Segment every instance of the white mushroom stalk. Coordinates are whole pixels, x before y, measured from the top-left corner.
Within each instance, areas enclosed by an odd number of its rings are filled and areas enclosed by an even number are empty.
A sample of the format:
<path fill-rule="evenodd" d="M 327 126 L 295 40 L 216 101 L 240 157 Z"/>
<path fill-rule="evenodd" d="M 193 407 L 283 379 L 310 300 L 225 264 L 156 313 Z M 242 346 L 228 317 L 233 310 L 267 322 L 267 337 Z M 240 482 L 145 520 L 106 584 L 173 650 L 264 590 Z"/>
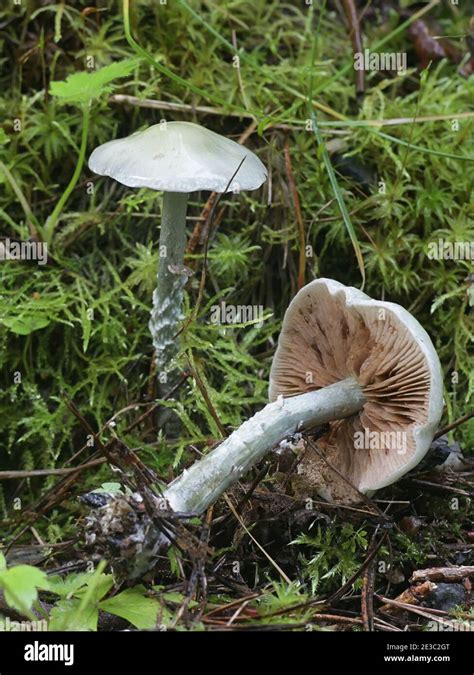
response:
<path fill-rule="evenodd" d="M 164 192 L 160 236 L 160 254 L 156 288 L 153 294 L 153 305 L 149 326 L 156 355 L 156 369 L 162 383 L 168 379 L 162 376 L 172 370 L 172 362 L 179 350 L 179 341 L 176 337 L 183 314 L 183 294 L 187 276 L 184 260 L 186 241 L 186 216 L 189 193 L 204 190 L 219 192 L 253 190 L 261 186 L 266 179 L 267 171 L 257 156 L 246 148 L 198 125 L 186 122 L 163 122 L 124 138 L 111 141 L 95 149 L 89 160 L 89 167 L 97 174 L 109 176 L 127 186 L 136 188 L 145 187 Z M 162 393 L 171 387 L 169 383 Z"/>
<path fill-rule="evenodd" d="M 180 321 L 183 317 L 182 309 L 184 289 L 187 279 L 184 267 L 184 258 L 186 247 L 186 218 L 188 194 L 176 192 L 166 192 L 163 196 L 163 203 L 159 244 L 159 250 L 166 252 L 166 258 L 162 258 L 158 268 L 156 288 L 153 293 L 153 301 L 149 325 L 156 357 L 156 367 L 158 373 L 166 372 L 178 350 L 176 335 Z"/>
<path fill-rule="evenodd" d="M 290 398 L 281 398 L 267 405 L 250 419 L 245 422 L 214 450 L 205 457 L 194 464 L 169 486 L 163 495 L 172 509 L 177 512 L 187 512 L 201 514 L 223 494 L 231 485 L 244 476 L 246 472 L 281 442 L 297 433 L 352 415 L 362 408 L 366 400 L 361 388 L 354 379 L 349 378 L 317 391 L 313 391 Z"/>

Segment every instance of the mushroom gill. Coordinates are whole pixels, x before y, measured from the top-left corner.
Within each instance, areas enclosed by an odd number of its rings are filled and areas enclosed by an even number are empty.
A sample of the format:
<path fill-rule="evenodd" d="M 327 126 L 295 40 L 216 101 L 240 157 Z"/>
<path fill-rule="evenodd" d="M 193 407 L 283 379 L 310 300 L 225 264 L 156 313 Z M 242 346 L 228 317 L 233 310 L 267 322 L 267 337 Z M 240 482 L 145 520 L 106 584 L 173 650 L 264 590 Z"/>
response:
<path fill-rule="evenodd" d="M 315 444 L 307 446 L 299 467 L 296 483 L 298 492 L 312 492 L 334 501 L 360 501 L 357 491 L 368 492 L 388 485 L 418 462 L 416 429 L 428 423 L 430 408 L 431 372 L 427 357 L 420 340 L 404 319 L 407 312 L 395 305 L 374 301 L 361 292 L 332 283 L 332 288 L 317 282 L 312 288 L 306 288 L 297 301 L 292 303 L 287 311 L 270 379 L 270 399 L 274 400 L 278 395 L 289 396 L 320 388 L 351 376 L 360 383 L 367 400 L 363 408 L 351 417 L 331 423 L 329 432 Z"/>

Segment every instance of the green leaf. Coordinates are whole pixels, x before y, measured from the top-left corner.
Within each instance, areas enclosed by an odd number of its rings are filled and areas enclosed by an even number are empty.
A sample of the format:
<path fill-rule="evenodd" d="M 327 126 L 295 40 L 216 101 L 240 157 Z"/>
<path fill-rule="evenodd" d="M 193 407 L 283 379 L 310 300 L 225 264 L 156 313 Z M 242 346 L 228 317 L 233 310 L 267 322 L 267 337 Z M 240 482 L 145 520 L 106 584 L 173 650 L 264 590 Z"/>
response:
<path fill-rule="evenodd" d="M 159 601 L 152 598 L 145 597 L 145 588 L 142 586 L 137 586 L 133 588 L 128 589 L 113 597 L 100 603 L 99 608 L 107 612 L 119 616 L 125 619 L 138 629 L 151 629 L 155 627 L 157 622 L 158 612 L 161 608 Z"/>
<path fill-rule="evenodd" d="M 44 328 L 50 324 L 50 319 L 43 316 L 35 316 L 21 316 L 10 318 L 4 318 L 0 321 L 15 334 L 27 336 L 36 330 Z"/>
<path fill-rule="evenodd" d="M 0 573 L 6 570 L 6 560 L 4 555 L 0 551 Z"/>
<path fill-rule="evenodd" d="M 92 322 L 86 309 L 82 307 L 81 316 L 81 320 L 83 331 L 83 352 L 85 353 L 87 350 L 91 335 L 92 327 Z"/>
<path fill-rule="evenodd" d="M 94 605 L 88 605 L 79 612 L 79 608 L 81 603 L 79 599 L 72 599 L 68 600 L 62 600 L 58 602 L 52 610 L 50 615 L 49 628 L 50 631 L 96 631 L 98 620 L 98 608 Z"/>
<path fill-rule="evenodd" d="M 85 581 L 85 587 L 80 589 L 75 593 L 76 597 L 82 598 L 86 593 L 89 594 L 88 602 L 97 602 L 106 595 L 113 585 L 113 576 L 101 573 L 94 572 L 94 574 L 86 573 L 87 578 Z"/>
<path fill-rule="evenodd" d="M 63 81 L 53 81 L 50 85 L 50 94 L 60 99 L 61 103 L 86 104 L 92 100 L 109 93 L 113 90 L 114 86 L 112 82 L 117 79 L 129 75 L 132 70 L 136 67 L 139 61 L 138 59 L 128 59 L 115 62 L 96 71 L 90 72 L 81 72 L 70 75 Z"/>
<path fill-rule="evenodd" d="M 53 593 L 62 597 L 66 598 L 69 596 L 73 595 L 80 589 L 86 586 L 89 579 L 89 573 L 72 573 L 64 578 L 58 575 L 56 575 L 49 577 L 49 590 Z"/>
<path fill-rule="evenodd" d="M 61 23 L 64 10 L 64 4 L 58 4 L 57 11 L 55 17 L 54 25 L 55 27 L 54 42 L 57 43 L 61 40 L 62 36 Z"/>
<path fill-rule="evenodd" d="M 6 602 L 11 607 L 24 614 L 28 614 L 34 602 L 38 596 L 38 589 L 48 589 L 49 587 L 47 576 L 44 572 L 32 566 L 26 565 L 18 565 L 0 572 L 0 586 L 3 590 Z"/>

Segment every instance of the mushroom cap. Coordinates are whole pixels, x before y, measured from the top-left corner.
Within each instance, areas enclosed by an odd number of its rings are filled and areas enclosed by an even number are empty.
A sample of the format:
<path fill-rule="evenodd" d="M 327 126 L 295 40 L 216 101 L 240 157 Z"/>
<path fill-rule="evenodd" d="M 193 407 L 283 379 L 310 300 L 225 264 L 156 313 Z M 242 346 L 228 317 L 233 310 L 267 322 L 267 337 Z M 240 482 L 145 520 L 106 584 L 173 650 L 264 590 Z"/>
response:
<path fill-rule="evenodd" d="M 301 289 L 291 302 L 286 312 L 270 375 L 269 399 L 274 400 L 280 395 L 287 397 L 318 389 L 349 377 L 355 377 L 363 390 L 367 402 L 358 413 L 348 418 L 331 423 L 329 433 L 317 441 L 321 455 L 308 447 L 299 468 L 299 482 L 305 491 L 309 489 L 332 501 L 358 501 L 358 492 L 367 493 L 389 485 L 417 465 L 429 448 L 443 412 L 443 381 L 439 358 L 427 333 L 409 312 L 397 304 L 373 300 L 361 291 L 329 279 L 317 279 Z M 347 480 L 343 479 L 329 464 L 335 467 Z"/>
<path fill-rule="evenodd" d="M 95 173 L 108 176 L 129 187 L 146 187 L 156 190 L 170 192 L 190 192 L 204 190 L 219 192 L 258 189 L 267 178 L 267 169 L 255 154 L 241 145 L 199 125 L 187 122 L 169 122 L 155 125 L 126 137 L 110 141 L 96 148 L 89 158 L 89 168 Z M 244 158 L 243 163 L 229 186 L 230 180 Z"/>

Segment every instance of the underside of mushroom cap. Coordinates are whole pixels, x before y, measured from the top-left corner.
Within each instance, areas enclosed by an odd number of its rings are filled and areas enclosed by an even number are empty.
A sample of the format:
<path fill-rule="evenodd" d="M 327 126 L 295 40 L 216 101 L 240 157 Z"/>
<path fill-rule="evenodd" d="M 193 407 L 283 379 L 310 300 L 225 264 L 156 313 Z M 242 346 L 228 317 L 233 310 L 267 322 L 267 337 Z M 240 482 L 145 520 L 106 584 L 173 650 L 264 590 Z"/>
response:
<path fill-rule="evenodd" d="M 94 150 L 89 160 L 89 168 L 97 174 L 108 176 L 129 187 L 144 187 L 167 192 L 190 192 L 205 190 L 220 192 L 258 189 L 267 178 L 266 168 L 254 153 L 237 143 L 196 124 L 185 122 L 168 122 L 155 125 L 126 137 L 105 143 Z M 232 180 L 232 178 L 241 163 L 240 169 Z"/>
<path fill-rule="evenodd" d="M 299 468 L 299 478 L 320 495 L 333 501 L 353 501 L 357 493 L 350 486 L 363 493 L 379 489 L 395 481 L 417 464 L 428 450 L 442 414 L 442 372 L 437 354 L 428 335 L 416 320 L 403 308 L 396 304 L 373 300 L 360 291 L 328 279 L 317 279 L 301 289 L 290 304 L 286 313 L 271 371 L 269 397 L 274 400 L 280 395 L 287 397 L 324 387 L 346 378 L 355 377 L 367 398 L 363 408 L 351 417 L 331 423 L 329 433 L 317 442 L 318 452 L 308 446 Z"/>

